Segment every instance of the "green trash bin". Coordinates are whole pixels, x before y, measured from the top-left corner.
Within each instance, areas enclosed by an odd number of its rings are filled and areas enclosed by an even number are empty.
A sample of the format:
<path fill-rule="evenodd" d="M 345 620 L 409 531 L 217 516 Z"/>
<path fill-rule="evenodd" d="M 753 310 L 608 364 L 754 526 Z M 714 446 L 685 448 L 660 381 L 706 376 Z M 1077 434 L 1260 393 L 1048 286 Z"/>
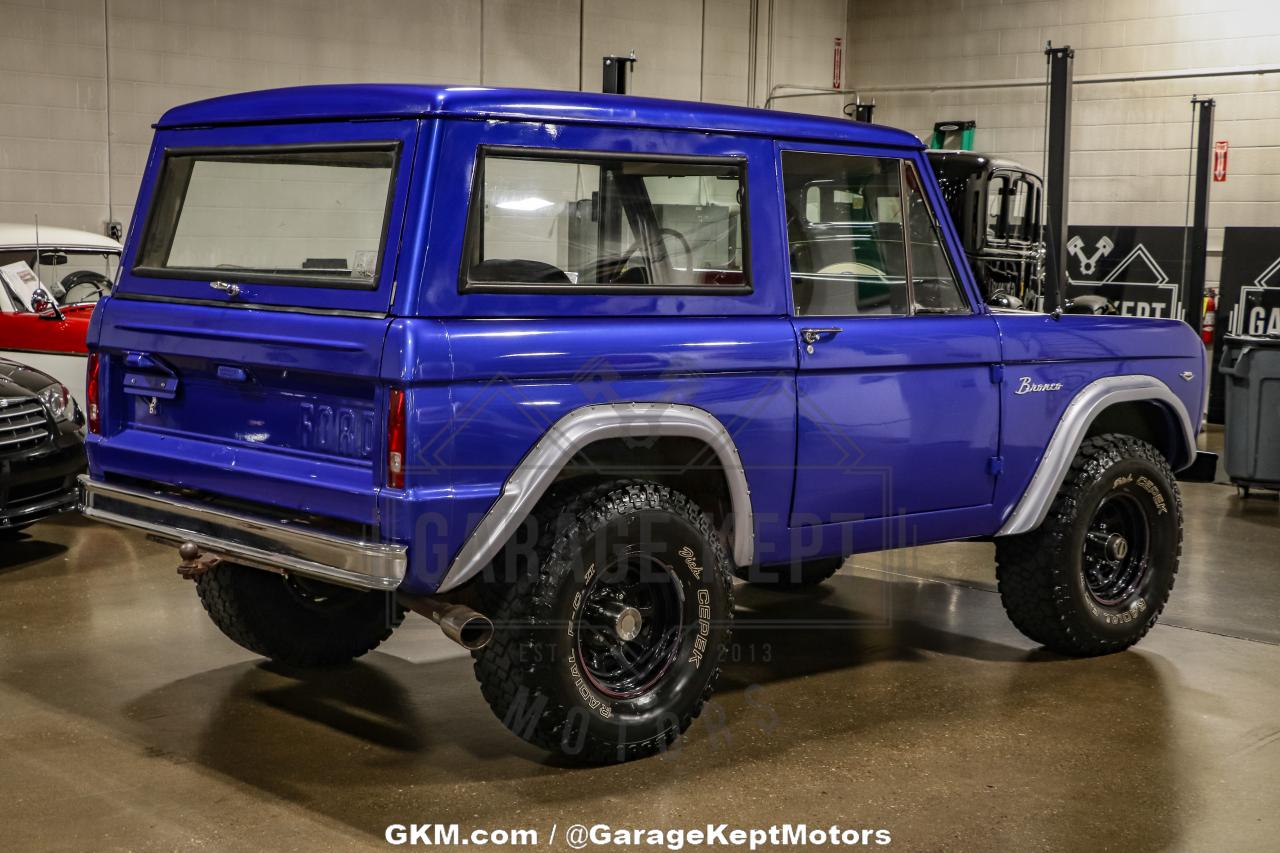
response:
<path fill-rule="evenodd" d="M 1280 489 L 1280 337 L 1227 336 L 1223 340 L 1223 353 L 1219 368 L 1225 379 L 1225 470 L 1230 480 L 1239 486 Z"/>

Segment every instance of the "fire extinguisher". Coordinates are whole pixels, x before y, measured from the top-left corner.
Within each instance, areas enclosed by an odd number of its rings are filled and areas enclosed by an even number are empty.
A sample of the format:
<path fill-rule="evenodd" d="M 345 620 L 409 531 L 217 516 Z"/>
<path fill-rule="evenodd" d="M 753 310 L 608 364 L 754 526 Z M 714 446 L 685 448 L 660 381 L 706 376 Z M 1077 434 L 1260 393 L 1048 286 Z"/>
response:
<path fill-rule="evenodd" d="M 1202 341 L 1207 346 L 1212 346 L 1215 326 L 1216 303 L 1215 292 L 1211 291 L 1205 298 L 1201 334 Z"/>

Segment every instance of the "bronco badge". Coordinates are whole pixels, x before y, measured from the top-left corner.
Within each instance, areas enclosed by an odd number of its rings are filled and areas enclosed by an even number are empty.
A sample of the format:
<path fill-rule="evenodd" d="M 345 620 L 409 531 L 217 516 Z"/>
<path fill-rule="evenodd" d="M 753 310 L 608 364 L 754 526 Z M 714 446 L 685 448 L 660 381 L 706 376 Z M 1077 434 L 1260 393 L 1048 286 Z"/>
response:
<path fill-rule="evenodd" d="M 1056 391 L 1061 390 L 1063 386 L 1061 382 L 1044 383 L 1040 384 L 1032 382 L 1031 378 L 1025 376 L 1020 378 L 1019 386 L 1014 393 L 1018 395 L 1024 395 L 1030 393 Z"/>

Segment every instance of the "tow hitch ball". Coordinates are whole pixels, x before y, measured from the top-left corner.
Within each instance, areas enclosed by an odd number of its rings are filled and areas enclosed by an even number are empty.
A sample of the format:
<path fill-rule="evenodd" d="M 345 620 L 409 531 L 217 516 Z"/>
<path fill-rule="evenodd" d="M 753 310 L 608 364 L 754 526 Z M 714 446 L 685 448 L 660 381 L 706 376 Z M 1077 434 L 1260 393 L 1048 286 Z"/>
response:
<path fill-rule="evenodd" d="M 197 580 L 208 571 L 218 566 L 221 562 L 221 558 L 216 556 L 202 553 L 198 545 L 192 542 L 185 542 L 178 549 L 182 561 L 177 568 L 177 572 L 182 578 L 193 581 Z"/>

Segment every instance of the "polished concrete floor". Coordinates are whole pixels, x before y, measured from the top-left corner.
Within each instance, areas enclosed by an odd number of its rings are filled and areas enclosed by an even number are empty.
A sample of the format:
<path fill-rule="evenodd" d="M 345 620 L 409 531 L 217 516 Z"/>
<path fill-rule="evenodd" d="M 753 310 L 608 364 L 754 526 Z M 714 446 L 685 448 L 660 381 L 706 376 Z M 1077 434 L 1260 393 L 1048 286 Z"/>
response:
<path fill-rule="evenodd" d="M 1186 557 L 1167 617 L 1136 650 L 1100 659 L 1067 661 L 1039 651 L 1008 626 L 995 594 L 991 545 L 946 545 L 854 558 L 835 579 L 812 593 L 787 595 L 742 588 L 733 656 L 717 696 L 683 742 L 667 755 L 622 766 L 584 770 L 565 766 L 516 740 L 490 715 L 473 681 L 469 660 L 426 621 L 414 616 L 388 644 L 350 668 L 310 675 L 279 671 L 226 641 L 203 615 L 191 585 L 175 577 L 173 549 L 69 516 L 40 524 L 0 551 L 0 843 L 6 850 L 316 850 L 381 848 L 388 823 L 457 822 L 465 828 L 532 827 L 545 833 L 579 822 L 666 828 L 720 822 L 749 827 L 786 822 L 890 829 L 898 850 L 1276 850 L 1280 829 L 1280 513 L 1274 496 L 1241 500 L 1229 486 L 1188 485 Z"/>

